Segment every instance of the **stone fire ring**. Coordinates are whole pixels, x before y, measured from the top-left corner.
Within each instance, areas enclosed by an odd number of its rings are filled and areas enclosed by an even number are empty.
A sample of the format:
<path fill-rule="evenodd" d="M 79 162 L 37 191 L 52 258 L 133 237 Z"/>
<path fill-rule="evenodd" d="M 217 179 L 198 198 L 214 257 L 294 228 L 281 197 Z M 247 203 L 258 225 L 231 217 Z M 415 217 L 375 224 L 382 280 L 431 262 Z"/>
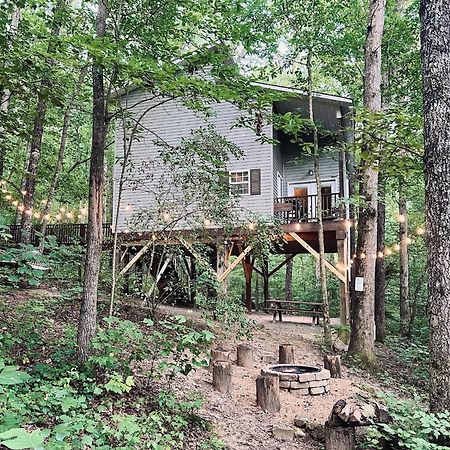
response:
<path fill-rule="evenodd" d="M 288 364 L 279 364 L 261 369 L 261 374 L 266 375 L 277 376 L 279 379 L 279 385 L 281 389 L 289 390 L 301 395 L 317 395 L 326 393 L 329 389 L 328 388 L 330 376 L 329 370 L 318 367 Z"/>

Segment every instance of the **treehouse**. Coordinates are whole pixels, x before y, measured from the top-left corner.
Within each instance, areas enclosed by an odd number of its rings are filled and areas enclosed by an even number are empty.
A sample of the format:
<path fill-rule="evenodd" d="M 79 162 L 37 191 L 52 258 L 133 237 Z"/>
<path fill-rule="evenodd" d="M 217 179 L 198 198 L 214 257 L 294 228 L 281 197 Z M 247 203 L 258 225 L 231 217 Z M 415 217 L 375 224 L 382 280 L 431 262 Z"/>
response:
<path fill-rule="evenodd" d="M 240 213 L 236 229 L 247 226 L 256 215 L 279 225 L 283 233 L 282 238 L 274 243 L 274 252 L 293 256 L 300 253 L 309 253 L 318 259 L 318 195 L 313 158 L 303 151 L 290 135 L 273 125 L 273 121 L 260 121 L 255 128 L 236 125 L 254 120 L 247 111 L 242 111 L 234 104 L 223 102 L 210 105 L 214 112 L 206 117 L 190 109 L 180 100 L 162 97 L 141 89 L 132 89 L 120 95 L 120 108 L 127 112 L 127 119 L 116 125 L 116 154 L 113 219 L 121 236 L 123 248 L 141 249 L 154 231 L 146 218 L 149 210 L 172 218 L 193 206 L 182 201 L 189 195 L 189 183 L 168 175 L 171 161 L 161 157 L 161 146 L 169 146 L 175 150 L 197 130 L 213 126 L 217 133 L 242 151 L 243 155 L 230 154 L 226 166 L 229 189 L 238 205 Z M 315 121 L 319 126 L 321 206 L 324 231 L 325 253 L 338 253 L 338 264 L 325 263 L 332 275 L 339 278 L 341 287 L 341 321 L 347 324 L 349 315 L 348 296 L 348 275 L 351 226 L 348 203 L 350 162 L 342 144 L 352 142 L 351 100 L 343 97 L 314 93 L 313 104 Z M 255 267 L 252 249 L 242 243 L 238 232 L 230 239 L 223 241 L 221 230 L 208 223 L 211 233 L 210 244 L 216 246 L 217 254 L 213 263 L 220 281 L 226 284 L 226 278 L 233 268 L 242 262 L 246 279 L 246 305 L 250 311 L 252 306 L 251 280 L 254 271 L 264 278 L 266 308 L 271 300 L 269 282 L 270 278 L 283 264 L 269 272 L 267 259 L 261 268 Z M 294 111 L 308 118 L 308 99 L 297 89 L 257 83 L 258 88 L 280 93 L 280 98 L 272 102 L 272 113 L 280 115 Z M 180 220 L 176 227 L 186 248 L 192 254 L 196 252 L 190 247 L 196 240 L 190 233 L 196 223 Z M 300 138 L 306 144 L 312 142 L 312 134 L 306 130 Z M 171 200 L 166 204 L 161 200 L 168 192 Z M 130 130 L 140 130 L 133 137 Z M 198 215 L 194 220 L 208 220 Z M 230 256 L 237 256 L 231 264 Z M 192 209 L 199 210 L 202 206 L 198 205 Z"/>

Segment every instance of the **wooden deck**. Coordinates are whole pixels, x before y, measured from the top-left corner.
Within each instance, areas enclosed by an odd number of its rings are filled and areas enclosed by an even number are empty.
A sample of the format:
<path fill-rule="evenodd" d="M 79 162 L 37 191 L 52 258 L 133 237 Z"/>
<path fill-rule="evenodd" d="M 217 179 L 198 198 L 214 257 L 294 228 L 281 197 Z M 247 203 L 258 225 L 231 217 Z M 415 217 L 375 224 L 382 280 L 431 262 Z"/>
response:
<path fill-rule="evenodd" d="M 59 244 L 70 245 L 77 244 L 84 245 L 86 244 L 87 230 L 87 224 L 48 224 L 46 230 L 45 235 L 48 236 L 52 235 L 55 236 Z M 17 243 L 20 243 L 21 225 L 11 225 L 9 228 L 9 232 L 12 236 L 12 240 Z M 32 227 L 31 238 L 31 243 L 34 245 L 38 245 L 40 236 L 40 225 Z M 113 235 L 110 222 L 103 224 L 103 230 L 104 240 L 107 241 L 111 240 Z"/>

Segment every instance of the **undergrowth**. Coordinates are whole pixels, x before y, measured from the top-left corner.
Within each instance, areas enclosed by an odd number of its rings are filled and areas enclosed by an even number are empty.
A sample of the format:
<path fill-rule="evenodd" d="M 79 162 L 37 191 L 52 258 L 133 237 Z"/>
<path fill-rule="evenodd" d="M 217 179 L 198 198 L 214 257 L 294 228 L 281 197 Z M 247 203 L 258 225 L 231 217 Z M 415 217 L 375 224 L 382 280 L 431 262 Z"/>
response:
<path fill-rule="evenodd" d="M 185 374 L 208 363 L 205 352 L 214 336 L 209 331 L 194 329 L 183 316 L 169 317 L 157 323 L 146 319 L 132 321 L 115 318 L 103 320 L 94 344 L 94 352 L 87 365 L 81 369 L 75 362 L 75 323 L 70 318 L 79 305 L 64 295 L 60 297 L 38 296 L 32 297 L 0 298 L 0 327 L 2 331 L 0 342 L 0 444 L 11 449 L 125 449 L 152 449 L 159 450 L 188 448 L 207 449 L 223 448 L 221 443 L 215 439 L 209 424 L 198 416 L 197 412 L 202 402 L 199 396 L 189 392 L 175 394 L 172 386 L 178 373 Z"/>

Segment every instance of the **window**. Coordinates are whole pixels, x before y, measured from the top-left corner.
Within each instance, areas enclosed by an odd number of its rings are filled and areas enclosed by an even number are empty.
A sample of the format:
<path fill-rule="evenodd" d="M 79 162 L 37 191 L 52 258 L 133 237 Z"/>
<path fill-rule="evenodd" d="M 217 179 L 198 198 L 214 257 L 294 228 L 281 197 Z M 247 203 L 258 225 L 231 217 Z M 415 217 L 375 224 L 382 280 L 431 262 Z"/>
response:
<path fill-rule="evenodd" d="M 246 195 L 250 194 L 250 178 L 249 171 L 242 171 L 240 172 L 230 172 L 230 182 L 231 192 L 238 195 Z"/>

